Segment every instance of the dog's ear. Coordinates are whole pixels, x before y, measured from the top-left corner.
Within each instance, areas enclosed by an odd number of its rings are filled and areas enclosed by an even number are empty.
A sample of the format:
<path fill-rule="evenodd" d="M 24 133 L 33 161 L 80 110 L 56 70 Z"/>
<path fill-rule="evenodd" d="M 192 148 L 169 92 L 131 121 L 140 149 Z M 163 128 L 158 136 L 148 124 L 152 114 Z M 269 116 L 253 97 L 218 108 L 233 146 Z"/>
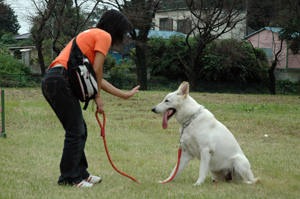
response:
<path fill-rule="evenodd" d="M 188 82 L 184 82 L 179 86 L 178 91 L 178 95 L 182 95 L 184 98 L 188 95 L 189 91 L 189 83 Z"/>

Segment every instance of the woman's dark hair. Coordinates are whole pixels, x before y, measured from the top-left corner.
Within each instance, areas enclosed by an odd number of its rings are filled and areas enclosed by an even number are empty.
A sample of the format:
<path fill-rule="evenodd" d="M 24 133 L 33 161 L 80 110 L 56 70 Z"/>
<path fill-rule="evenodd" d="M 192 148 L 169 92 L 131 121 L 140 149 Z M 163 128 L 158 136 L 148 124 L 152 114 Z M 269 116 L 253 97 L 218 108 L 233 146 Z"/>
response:
<path fill-rule="evenodd" d="M 132 27 L 131 23 L 128 20 L 121 12 L 111 9 L 113 10 L 109 10 L 104 13 L 95 28 L 99 28 L 107 32 L 111 35 L 112 39 L 112 45 L 119 45 L 123 43 L 124 38 L 127 34 L 127 33 L 131 31 Z"/>

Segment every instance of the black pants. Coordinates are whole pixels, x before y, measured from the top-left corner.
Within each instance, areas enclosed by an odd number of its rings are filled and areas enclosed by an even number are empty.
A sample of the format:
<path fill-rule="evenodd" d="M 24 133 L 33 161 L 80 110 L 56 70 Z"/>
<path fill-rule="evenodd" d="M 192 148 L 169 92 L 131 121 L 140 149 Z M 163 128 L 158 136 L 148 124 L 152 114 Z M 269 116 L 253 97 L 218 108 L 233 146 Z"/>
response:
<path fill-rule="evenodd" d="M 60 167 L 61 175 L 58 182 L 60 184 L 76 184 L 89 177 L 89 173 L 87 171 L 88 164 L 85 155 L 84 150 L 87 137 L 87 128 L 82 114 L 82 110 L 79 101 L 73 92 L 73 91 L 69 84 L 67 77 L 67 70 L 63 67 L 55 67 L 48 70 L 45 76 L 42 81 L 42 90 L 43 94 L 50 105 L 56 114 L 62 124 L 65 131 L 65 136 L 63 152 L 61 160 Z"/>

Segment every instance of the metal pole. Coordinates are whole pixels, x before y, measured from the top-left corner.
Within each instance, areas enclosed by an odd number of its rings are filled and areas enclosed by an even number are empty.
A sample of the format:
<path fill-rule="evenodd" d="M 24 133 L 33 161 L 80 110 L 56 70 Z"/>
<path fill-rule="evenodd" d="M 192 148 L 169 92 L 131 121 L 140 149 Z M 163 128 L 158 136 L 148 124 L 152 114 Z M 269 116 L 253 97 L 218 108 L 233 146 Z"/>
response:
<path fill-rule="evenodd" d="M 2 120 L 1 133 L 2 137 L 6 138 L 5 127 L 5 107 L 4 94 L 4 90 L 0 90 L 1 98 L 1 112 L 2 118 L 1 116 Z"/>

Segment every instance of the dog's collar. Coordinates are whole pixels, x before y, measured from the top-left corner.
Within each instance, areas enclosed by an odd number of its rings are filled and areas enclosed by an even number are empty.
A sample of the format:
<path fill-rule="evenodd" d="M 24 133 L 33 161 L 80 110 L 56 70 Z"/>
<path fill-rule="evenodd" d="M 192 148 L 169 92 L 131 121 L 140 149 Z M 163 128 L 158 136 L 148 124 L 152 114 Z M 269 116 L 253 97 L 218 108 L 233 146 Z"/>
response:
<path fill-rule="evenodd" d="M 202 109 L 200 108 L 189 120 L 182 125 L 181 131 L 181 135 L 179 140 L 180 146 L 181 149 L 181 143 L 182 137 L 184 130 L 196 117 L 200 114 Z"/>
<path fill-rule="evenodd" d="M 185 122 L 182 126 L 183 129 L 182 130 L 182 134 L 183 132 L 184 127 L 185 129 L 201 112 L 201 109 L 199 109 L 189 120 Z"/>

